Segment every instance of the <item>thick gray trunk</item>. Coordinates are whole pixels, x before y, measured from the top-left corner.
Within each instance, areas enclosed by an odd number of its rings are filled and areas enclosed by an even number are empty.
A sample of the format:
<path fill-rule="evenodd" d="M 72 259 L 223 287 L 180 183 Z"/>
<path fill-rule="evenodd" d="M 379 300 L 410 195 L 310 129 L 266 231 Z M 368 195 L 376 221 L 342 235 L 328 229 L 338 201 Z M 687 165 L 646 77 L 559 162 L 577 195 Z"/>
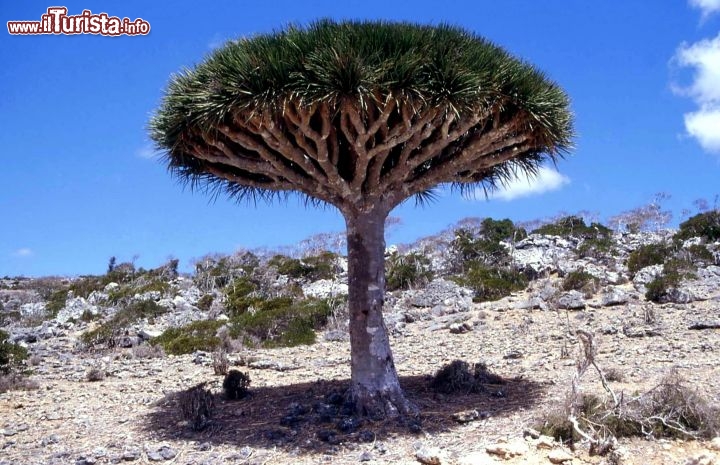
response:
<path fill-rule="evenodd" d="M 346 214 L 348 258 L 348 277 L 351 349 L 351 384 L 349 395 L 359 414 L 375 417 L 383 417 L 416 412 L 416 408 L 406 400 L 400 386 L 392 355 L 387 332 L 382 315 L 385 287 L 384 262 L 384 223 L 388 212 L 376 210 L 366 213 Z"/>

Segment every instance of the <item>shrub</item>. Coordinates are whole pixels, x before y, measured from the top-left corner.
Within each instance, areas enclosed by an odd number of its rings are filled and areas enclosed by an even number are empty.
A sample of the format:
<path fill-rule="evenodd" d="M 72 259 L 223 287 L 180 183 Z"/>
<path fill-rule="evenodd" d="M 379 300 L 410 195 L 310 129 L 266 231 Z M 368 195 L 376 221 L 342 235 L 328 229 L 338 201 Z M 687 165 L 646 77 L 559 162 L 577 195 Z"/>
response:
<path fill-rule="evenodd" d="M 56 317 L 60 310 L 61 310 L 65 307 L 69 292 L 69 289 L 60 289 L 50 294 L 46 302 L 45 308 L 51 318 Z"/>
<path fill-rule="evenodd" d="M 674 438 L 685 439 L 712 438 L 720 427 L 720 410 L 710 405 L 708 401 L 675 373 L 671 373 L 656 386 L 644 394 L 627 399 L 621 397 L 617 404 L 609 399 L 603 400 L 592 394 L 582 395 L 575 406 L 575 415 L 581 429 L 585 431 L 603 432 L 605 436 L 618 438 L 639 436 L 649 438 Z M 564 410 L 550 412 L 539 427 L 540 432 L 562 441 L 575 441 L 581 439 L 568 419 L 569 405 Z"/>
<path fill-rule="evenodd" d="M 247 311 L 249 307 L 261 300 L 257 297 L 251 295 L 257 291 L 257 285 L 247 277 L 238 277 L 231 284 L 227 286 L 226 291 L 225 306 L 230 316 L 237 316 Z"/>
<path fill-rule="evenodd" d="M 213 352 L 212 357 L 212 363 L 214 374 L 219 376 L 227 374 L 229 366 L 229 361 L 226 352 L 221 349 Z"/>
<path fill-rule="evenodd" d="M 216 336 L 217 331 L 223 323 L 219 321 L 209 320 L 196 321 L 184 326 L 176 328 L 170 328 L 166 330 L 159 336 L 150 341 L 151 345 L 158 345 L 162 347 L 167 354 L 178 355 L 186 354 L 194 352 L 198 350 L 208 351 L 212 351 L 220 345 L 220 338 Z"/>
<path fill-rule="evenodd" d="M 247 396 L 249 386 L 251 381 L 249 375 L 237 370 L 230 370 L 225 377 L 223 384 L 223 389 L 228 400 L 238 400 Z"/>
<path fill-rule="evenodd" d="M 513 292 L 522 290 L 526 288 L 528 284 L 528 280 L 525 275 L 511 268 L 499 267 L 490 267 L 477 262 L 471 262 L 467 271 L 464 275 L 456 276 L 452 278 L 457 284 L 470 288 L 475 292 L 474 301 L 478 302 L 496 300 L 509 295 Z"/>
<path fill-rule="evenodd" d="M 242 336 L 249 336 L 258 340 L 266 347 L 287 347 L 313 344 L 316 338 L 315 331 L 325 325 L 333 310 L 326 300 L 308 299 L 294 301 L 287 296 L 258 302 L 255 312 L 245 312 L 231 319 L 230 335 L 235 338 Z"/>
<path fill-rule="evenodd" d="M 179 408 L 182 419 L 188 422 L 192 430 L 199 431 L 205 429 L 211 422 L 215 405 L 212 393 L 209 389 L 206 389 L 206 383 L 201 383 L 177 394 L 177 404 Z"/>
<path fill-rule="evenodd" d="M 714 210 L 698 214 L 692 217 L 680 224 L 678 232 L 673 237 L 678 240 L 686 240 L 695 237 L 700 237 L 712 242 L 720 239 L 720 210 Z"/>
<path fill-rule="evenodd" d="M 209 311 L 214 301 L 214 296 L 211 294 L 204 294 L 198 301 L 196 305 L 200 310 L 205 311 Z"/>
<path fill-rule="evenodd" d="M 462 360 L 456 360 L 441 368 L 431 380 L 430 387 L 437 392 L 448 394 L 455 393 L 465 393 L 478 392 L 482 390 L 485 384 L 504 384 L 503 378 L 488 371 L 485 363 L 478 363 L 473 366 L 472 372 L 468 363 Z"/>
<path fill-rule="evenodd" d="M 308 257 L 301 260 L 281 255 L 275 255 L 268 261 L 268 265 L 276 267 L 279 273 L 295 279 L 307 279 L 312 281 L 322 279 L 333 279 L 336 270 L 335 263 L 337 256 L 333 253 L 329 252 L 325 252 L 319 255 Z"/>
<path fill-rule="evenodd" d="M 86 374 L 86 380 L 90 382 L 94 382 L 101 381 L 105 379 L 106 375 L 105 371 L 99 368 L 95 367 L 89 370 Z"/>
<path fill-rule="evenodd" d="M 596 237 L 585 238 L 581 244 L 577 247 L 577 253 L 580 258 L 601 258 L 609 256 L 615 256 L 619 253 L 611 236 L 606 236 L 602 234 Z"/>
<path fill-rule="evenodd" d="M 40 388 L 37 382 L 20 373 L 12 372 L 8 374 L 0 374 L 0 394 L 9 391 L 30 390 L 34 390 Z"/>
<path fill-rule="evenodd" d="M 21 366 L 23 361 L 28 357 L 27 349 L 18 344 L 14 343 L 9 340 L 9 335 L 0 329 L 0 373 L 7 374 L 15 370 Z"/>
<path fill-rule="evenodd" d="M 594 291 L 598 284 L 598 280 L 591 274 L 583 270 L 575 270 L 568 273 L 563 280 L 561 286 L 564 291 L 576 290 L 581 291 Z"/>
<path fill-rule="evenodd" d="M 113 304 L 116 304 L 130 299 L 136 295 L 141 295 L 150 292 L 158 292 L 162 295 L 166 294 L 170 291 L 171 287 L 168 282 L 158 279 L 153 279 L 149 281 L 145 279 L 139 279 L 132 283 L 117 287 L 108 293 L 108 301 Z"/>
<path fill-rule="evenodd" d="M 458 229 L 455 233 L 455 238 L 450 244 L 451 252 L 454 257 L 456 269 L 464 269 L 466 262 L 478 261 L 487 265 L 507 265 L 510 261 L 510 255 L 507 248 L 500 242 L 502 241 L 527 235 L 524 229 L 516 229 L 510 220 L 497 221 L 487 218 L 482 222 L 480 235 L 476 235 L 468 229 Z"/>
<path fill-rule="evenodd" d="M 90 347 L 103 345 L 109 348 L 114 347 L 117 336 L 124 332 L 127 327 L 145 318 L 150 319 L 167 312 L 166 308 L 160 306 L 155 302 L 151 300 L 143 300 L 134 302 L 118 310 L 109 320 L 90 331 L 85 332 L 81 337 L 82 342 Z"/>
<path fill-rule="evenodd" d="M 414 252 L 406 255 L 402 255 L 398 253 L 393 253 L 386 261 L 386 287 L 388 291 L 400 289 L 408 289 L 413 286 L 428 283 L 434 275 L 430 269 L 430 259 L 420 253 Z"/>
<path fill-rule="evenodd" d="M 672 248 L 666 244 L 662 243 L 656 243 L 654 244 L 648 244 L 640 246 L 639 248 L 630 253 L 627 262 L 627 266 L 630 273 L 633 274 L 637 273 L 641 269 L 649 266 L 663 264 L 672 254 Z"/>
<path fill-rule="evenodd" d="M 535 234 L 551 235 L 568 238 L 572 237 L 589 239 L 612 236 L 612 231 L 608 228 L 601 224 L 594 222 L 587 226 L 582 217 L 576 216 L 568 216 L 558 219 L 556 222 L 544 225 L 531 232 Z"/>

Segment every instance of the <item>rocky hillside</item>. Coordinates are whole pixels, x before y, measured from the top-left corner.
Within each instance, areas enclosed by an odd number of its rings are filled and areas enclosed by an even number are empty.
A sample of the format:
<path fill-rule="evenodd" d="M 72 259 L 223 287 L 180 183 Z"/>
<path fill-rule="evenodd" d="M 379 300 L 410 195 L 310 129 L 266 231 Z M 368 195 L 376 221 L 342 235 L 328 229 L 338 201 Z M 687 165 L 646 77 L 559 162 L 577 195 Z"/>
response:
<path fill-rule="evenodd" d="M 0 463 L 105 463 L 140 460 L 177 461 L 181 463 L 281 463 L 350 462 L 496 463 L 573 462 L 592 458 L 562 447 L 561 440 L 584 440 L 548 427 L 547 410 L 563 410 L 583 345 L 580 329 L 600 339 L 598 360 L 617 376 L 615 391 L 639 392 L 656 387 L 676 367 L 690 386 L 699 387 L 711 413 L 720 407 L 720 355 L 720 215 L 713 211 L 690 218 L 676 231 L 619 233 L 572 216 L 528 232 L 506 220 L 468 222 L 450 234 L 422 240 L 413 246 L 387 249 L 386 317 L 404 387 L 422 408 L 424 421 L 415 425 L 369 424 L 345 415 L 333 403 L 349 373 L 346 303 L 347 263 L 344 257 L 328 252 L 297 258 L 280 255 L 258 256 L 248 252 L 198 259 L 194 275 L 178 275 L 176 260 L 149 271 L 111 260 L 106 275 L 74 278 L 0 279 L 0 324 L 4 333 L 4 372 L 32 372 L 29 378 L 6 375 L 0 389 L 40 386 L 40 391 L 10 391 L 0 395 L 4 443 Z M 496 388 L 468 389 L 456 396 L 437 388 L 439 369 L 457 359 L 486 366 L 506 382 Z M 177 413 L 178 393 L 206 381 L 219 411 L 201 432 L 193 432 Z M 631 463 L 684 463 L 685 455 L 710 457 L 712 445 L 660 446 L 644 453 L 634 440 L 626 440 L 616 458 Z M 229 403 L 213 373 L 225 358 L 250 376 L 250 400 Z M 630 437 L 712 437 L 719 423 L 681 424 L 682 435 L 645 430 Z M 604 392 L 599 383 L 590 380 L 590 391 Z M 532 432 L 537 427 L 557 440 Z M 663 453 L 679 461 L 664 462 Z"/>

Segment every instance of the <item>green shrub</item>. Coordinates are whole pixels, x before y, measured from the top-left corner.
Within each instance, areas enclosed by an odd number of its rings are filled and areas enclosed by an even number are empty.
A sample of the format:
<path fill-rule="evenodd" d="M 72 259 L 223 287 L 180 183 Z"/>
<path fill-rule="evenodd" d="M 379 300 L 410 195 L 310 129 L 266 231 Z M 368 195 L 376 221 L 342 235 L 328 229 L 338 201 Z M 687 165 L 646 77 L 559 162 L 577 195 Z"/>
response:
<path fill-rule="evenodd" d="M 47 300 L 45 308 L 51 318 L 56 317 L 59 312 L 65 307 L 69 292 L 69 289 L 61 289 L 52 293 Z"/>
<path fill-rule="evenodd" d="M 75 297 L 87 298 L 93 291 L 102 291 L 107 283 L 104 284 L 102 277 L 94 276 L 86 276 L 79 278 L 71 283 L 69 288 Z"/>
<path fill-rule="evenodd" d="M 414 252 L 406 255 L 402 255 L 398 253 L 393 253 L 386 261 L 386 290 L 392 291 L 399 289 L 408 289 L 413 286 L 428 283 L 434 275 L 430 269 L 430 259 L 420 253 Z"/>
<path fill-rule="evenodd" d="M 315 331 L 325 325 L 333 310 L 326 300 L 308 299 L 294 301 L 287 296 L 258 302 L 254 312 L 244 312 L 231 319 L 230 335 L 235 339 L 245 335 L 258 340 L 266 347 L 288 347 L 313 344 L 316 338 Z"/>
<path fill-rule="evenodd" d="M 157 279 L 154 279 L 148 282 L 142 283 L 135 282 L 118 287 L 112 290 L 108 294 L 108 301 L 113 304 L 116 304 L 129 299 L 136 295 L 141 295 L 150 292 L 158 292 L 162 295 L 166 295 L 171 290 L 171 286 L 168 282 Z"/>
<path fill-rule="evenodd" d="M 85 332 L 81 337 L 81 341 L 88 346 L 96 346 L 103 345 L 107 347 L 113 347 L 117 336 L 124 332 L 126 328 L 144 318 L 151 319 L 167 312 L 167 309 L 158 305 L 152 300 L 139 301 L 134 302 L 120 309 L 107 321 L 90 331 Z"/>
<path fill-rule="evenodd" d="M 663 264 L 672 254 L 672 248 L 666 244 L 662 243 L 641 245 L 639 248 L 630 253 L 627 262 L 627 266 L 630 273 L 633 274 L 637 273 L 641 269 L 649 266 Z"/>
<path fill-rule="evenodd" d="M 577 216 L 567 216 L 560 219 L 553 223 L 547 224 L 540 227 L 533 231 L 534 234 L 551 235 L 568 238 L 571 237 L 590 239 L 588 238 L 611 237 L 613 231 L 601 224 L 594 222 L 587 226 L 583 219 Z"/>
<path fill-rule="evenodd" d="M 519 272 L 511 268 L 505 267 L 489 267 L 479 262 L 471 262 L 468 269 L 465 274 L 450 278 L 460 285 L 467 287 L 473 290 L 475 294 L 474 301 L 478 302 L 496 300 L 509 295 L 513 292 L 522 290 L 526 288 L 528 284 L 528 280 L 526 276 Z"/>
<path fill-rule="evenodd" d="M 207 311 L 211 308 L 212 304 L 214 301 L 214 296 L 211 294 L 204 294 L 198 301 L 196 305 L 200 310 Z"/>
<path fill-rule="evenodd" d="M 7 374 L 14 371 L 22 365 L 22 362 L 28 357 L 27 349 L 18 344 L 14 343 L 9 340 L 9 335 L 0 329 L 0 373 Z"/>
<path fill-rule="evenodd" d="M 580 258 L 601 258 L 611 256 L 615 256 L 619 253 L 611 236 L 606 236 L 602 233 L 595 237 L 585 238 L 581 244 L 577 247 L 577 253 Z"/>
<path fill-rule="evenodd" d="M 695 237 L 700 237 L 712 242 L 720 239 L 720 210 L 713 210 L 707 212 L 701 213 L 692 217 L 680 224 L 678 232 L 673 237 L 678 240 L 686 240 Z"/>
<path fill-rule="evenodd" d="M 599 283 L 597 279 L 589 273 L 583 270 L 575 270 L 568 273 L 563 280 L 561 286 L 564 291 L 577 290 L 590 292 L 595 290 Z"/>
<path fill-rule="evenodd" d="M 258 289 L 256 284 L 247 277 L 243 276 L 235 279 L 232 283 L 226 287 L 225 307 L 231 317 L 242 314 L 251 306 L 257 303 L 260 299 L 252 294 Z"/>
<path fill-rule="evenodd" d="M 335 272 L 335 260 L 337 256 L 330 252 L 325 252 L 319 255 L 308 257 L 304 259 L 297 259 L 281 255 L 275 255 L 268 261 L 268 265 L 276 267 L 279 273 L 295 279 L 307 279 L 312 281 L 322 279 L 333 279 Z"/>
<path fill-rule="evenodd" d="M 212 320 L 200 320 L 181 327 L 167 329 L 159 336 L 149 341 L 153 345 L 158 345 L 162 347 L 167 354 L 178 355 L 187 354 L 200 350 L 209 352 L 215 350 L 221 343 L 220 338 L 216 336 L 217 331 L 224 323 Z"/>

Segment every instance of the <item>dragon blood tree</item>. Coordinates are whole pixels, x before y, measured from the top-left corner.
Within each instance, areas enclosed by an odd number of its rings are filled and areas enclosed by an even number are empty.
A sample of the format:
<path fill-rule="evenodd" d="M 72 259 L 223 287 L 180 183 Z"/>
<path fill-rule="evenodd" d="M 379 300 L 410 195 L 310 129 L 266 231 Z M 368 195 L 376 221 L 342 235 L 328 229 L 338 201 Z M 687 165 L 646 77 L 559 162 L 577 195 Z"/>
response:
<path fill-rule="evenodd" d="M 338 22 L 323 20 L 304 28 L 290 27 L 282 31 L 228 42 L 195 67 L 172 77 L 161 105 L 150 122 L 151 136 L 161 150 L 172 173 L 190 184 L 238 198 L 270 198 L 296 192 L 311 202 L 335 205 L 346 219 L 351 347 L 351 384 L 348 395 L 361 415 L 386 416 L 416 412 L 415 406 L 405 398 L 399 383 L 382 314 L 385 289 L 384 264 L 384 222 L 390 211 L 411 196 L 421 202 L 432 196 L 433 188 L 448 184 L 459 189 L 492 188 L 520 174 L 534 174 L 542 162 L 559 158 L 570 148 L 573 131 L 568 95 L 534 67 L 471 32 L 447 25 L 431 26 L 380 21 Z"/>

